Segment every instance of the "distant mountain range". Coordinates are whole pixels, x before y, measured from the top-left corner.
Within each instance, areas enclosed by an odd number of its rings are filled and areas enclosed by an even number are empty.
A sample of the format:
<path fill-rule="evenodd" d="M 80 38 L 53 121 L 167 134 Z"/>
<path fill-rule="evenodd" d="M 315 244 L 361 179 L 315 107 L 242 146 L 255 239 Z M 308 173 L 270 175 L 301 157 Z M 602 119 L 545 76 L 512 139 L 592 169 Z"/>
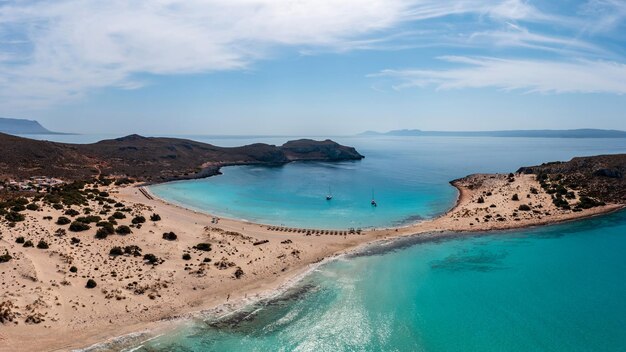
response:
<path fill-rule="evenodd" d="M 385 132 L 367 131 L 358 135 L 361 136 L 447 136 L 470 137 L 519 137 L 542 138 L 626 138 L 626 131 L 614 130 L 592 129 L 553 130 L 514 130 L 492 131 L 424 131 L 416 129 L 404 129 Z"/>
<path fill-rule="evenodd" d="M 54 132 L 49 130 L 44 127 L 38 122 L 34 120 L 19 119 L 9 118 L 0 118 L 0 132 L 10 134 L 66 134 L 64 133 Z"/>

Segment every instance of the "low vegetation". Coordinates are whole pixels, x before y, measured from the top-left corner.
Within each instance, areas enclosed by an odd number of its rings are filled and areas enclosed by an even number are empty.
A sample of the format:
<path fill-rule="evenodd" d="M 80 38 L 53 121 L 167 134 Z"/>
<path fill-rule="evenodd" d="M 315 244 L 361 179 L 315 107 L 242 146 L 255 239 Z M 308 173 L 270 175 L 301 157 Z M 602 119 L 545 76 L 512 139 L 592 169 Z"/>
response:
<path fill-rule="evenodd" d="M 6 220 L 10 222 L 20 222 L 25 220 L 25 216 L 24 215 L 14 211 L 9 211 L 5 216 Z"/>
<path fill-rule="evenodd" d="M 37 248 L 42 249 L 48 249 L 49 247 L 48 243 L 42 239 L 38 241 Z"/>
<path fill-rule="evenodd" d="M 122 235 L 126 235 L 131 233 L 132 232 L 129 226 L 123 225 L 119 225 L 115 230 L 116 233 Z"/>
<path fill-rule="evenodd" d="M 8 250 L 5 250 L 5 254 L 1 255 L 0 256 L 0 263 L 4 263 L 8 262 L 14 258 L 9 254 Z"/>
<path fill-rule="evenodd" d="M 59 225 L 63 225 L 70 224 L 72 221 L 68 218 L 64 216 L 61 216 L 57 219 L 56 224 Z"/>
<path fill-rule="evenodd" d="M 197 245 L 193 247 L 194 249 L 202 251 L 211 251 L 212 247 L 210 243 L 198 243 Z"/>
<path fill-rule="evenodd" d="M 146 218 L 145 217 L 140 215 L 141 216 L 135 216 L 131 221 L 132 224 L 141 224 L 146 222 Z"/>
<path fill-rule="evenodd" d="M 75 221 L 74 221 L 70 224 L 69 229 L 70 231 L 75 232 L 80 232 L 85 231 L 90 229 L 90 226 L 83 222 Z"/>
<path fill-rule="evenodd" d="M 162 238 L 169 241 L 173 241 L 177 239 L 177 235 L 173 232 L 165 232 L 167 233 L 163 233 Z"/>

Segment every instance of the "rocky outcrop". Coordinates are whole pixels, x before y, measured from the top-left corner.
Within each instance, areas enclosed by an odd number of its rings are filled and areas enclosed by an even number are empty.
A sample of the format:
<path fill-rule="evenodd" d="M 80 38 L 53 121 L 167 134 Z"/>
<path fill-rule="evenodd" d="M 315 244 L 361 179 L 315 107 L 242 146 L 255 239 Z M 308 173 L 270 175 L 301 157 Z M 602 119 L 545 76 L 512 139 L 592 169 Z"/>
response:
<path fill-rule="evenodd" d="M 324 141 L 316 141 L 309 139 L 302 139 L 298 140 L 290 141 L 281 146 L 280 148 L 289 160 L 315 160 L 330 161 L 353 160 L 359 160 L 365 157 L 357 152 L 355 148 L 351 147 L 343 146 L 333 141 L 328 139 Z"/>

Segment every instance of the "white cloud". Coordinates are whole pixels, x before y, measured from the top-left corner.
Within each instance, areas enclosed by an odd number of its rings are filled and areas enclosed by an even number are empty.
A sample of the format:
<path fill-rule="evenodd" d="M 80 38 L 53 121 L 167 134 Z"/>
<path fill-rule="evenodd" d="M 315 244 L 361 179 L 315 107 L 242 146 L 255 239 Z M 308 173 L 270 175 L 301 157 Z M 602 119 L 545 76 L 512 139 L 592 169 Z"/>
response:
<path fill-rule="evenodd" d="M 474 13 L 506 19 L 516 19 L 535 15 L 534 9 L 521 0 L 460 0 L 443 2 L 438 0 L 165 0 L 139 1 L 114 0 L 57 0 L 53 1 L 6 1 L 0 4 L 0 48 L 3 53 L 0 63 L 0 101 L 31 106 L 76 98 L 93 89 L 112 86 L 134 88 L 142 86 L 132 77 L 137 74 L 178 74 L 243 69 L 253 62 L 272 55 L 272 49 L 278 46 L 296 46 L 342 50 L 369 48 L 377 39 L 373 35 L 404 22 L 467 13 Z"/>
<path fill-rule="evenodd" d="M 386 70 L 371 76 L 391 78 L 399 82 L 394 88 L 400 89 L 412 87 L 420 87 L 433 86 L 441 90 L 469 88 L 496 88 L 506 90 L 521 90 L 527 92 L 556 93 L 601 93 L 626 94 L 626 65 L 614 62 L 582 60 L 570 61 L 548 61 L 524 59 L 500 59 L 484 57 L 453 57 L 441 58 L 449 62 L 462 65 L 462 67 L 438 70 Z"/>
<path fill-rule="evenodd" d="M 401 48 L 419 46 L 410 42 L 430 29 L 418 26 L 420 21 L 456 15 L 471 14 L 503 24 L 521 21 L 539 21 L 565 23 L 564 19 L 544 14 L 524 0 L 194 0 L 111 0 L 107 1 L 89 0 L 19 1 L 0 1 L 0 106 L 35 107 L 76 99 L 93 90 L 108 87 L 136 90 L 144 84 L 137 76 L 143 74 L 170 75 L 246 69 L 255 61 L 271 58 L 279 47 L 295 47 L 297 52 L 312 53 L 328 50 L 338 51 Z M 475 34 L 474 39 L 491 37 L 511 45 L 545 48 L 568 44 L 578 49 L 590 50 L 582 41 L 552 42 L 556 39 L 521 33 L 508 33 L 506 38 L 494 31 Z M 457 33 L 444 33 L 440 38 L 426 35 L 431 42 L 446 41 Z M 400 28 L 409 23 L 411 28 Z"/>
<path fill-rule="evenodd" d="M 551 52 L 567 55 L 571 54 L 580 55 L 584 53 L 591 55 L 611 55 L 607 51 L 597 46 L 577 38 L 567 37 L 561 37 L 531 32 L 526 28 L 514 23 L 506 23 L 506 28 L 495 30 L 475 32 L 468 37 L 467 42 L 471 44 L 484 46 L 489 45 L 496 47 L 518 47 Z"/>
<path fill-rule="evenodd" d="M 594 33 L 611 31 L 623 24 L 624 20 L 626 17 L 626 2 L 622 0 L 590 0 L 581 7 L 580 13 L 588 18 L 588 20 L 582 27 L 582 32 L 590 32 Z"/>

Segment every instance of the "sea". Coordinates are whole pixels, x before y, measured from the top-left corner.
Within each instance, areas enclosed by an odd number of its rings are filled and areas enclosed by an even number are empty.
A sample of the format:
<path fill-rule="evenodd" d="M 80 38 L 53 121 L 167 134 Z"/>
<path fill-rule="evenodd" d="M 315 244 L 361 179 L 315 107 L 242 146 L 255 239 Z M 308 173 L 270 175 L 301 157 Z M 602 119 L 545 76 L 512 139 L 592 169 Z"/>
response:
<path fill-rule="evenodd" d="M 626 212 L 622 211 L 594 218 L 537 228 L 479 234 L 456 234 L 434 240 L 418 236 L 373 244 L 359 252 L 325 262 L 281 294 L 248 305 L 231 314 L 218 316 L 210 313 L 181 322 L 177 328 L 157 336 L 141 334 L 91 347 L 90 351 L 512 351 L 626 351 Z M 588 155 L 626 153 L 626 139 L 569 139 L 474 137 L 333 137 L 337 142 L 353 146 L 366 157 L 360 161 L 334 163 L 298 162 L 278 167 L 242 166 L 223 168 L 223 175 L 200 180 L 183 181 L 151 186 L 151 191 L 166 200 L 213 214 L 269 224 L 316 228 L 383 227 L 400 226 L 437 216 L 453 206 L 458 194 L 448 181 L 473 173 L 510 173 L 524 166 Z M 280 144 L 295 137 L 184 136 L 196 140 L 226 146 L 260 142 Z M 64 142 L 89 142 L 101 138 L 94 136 L 62 136 Z M 370 199 L 375 198 L 379 206 L 371 207 Z"/>

